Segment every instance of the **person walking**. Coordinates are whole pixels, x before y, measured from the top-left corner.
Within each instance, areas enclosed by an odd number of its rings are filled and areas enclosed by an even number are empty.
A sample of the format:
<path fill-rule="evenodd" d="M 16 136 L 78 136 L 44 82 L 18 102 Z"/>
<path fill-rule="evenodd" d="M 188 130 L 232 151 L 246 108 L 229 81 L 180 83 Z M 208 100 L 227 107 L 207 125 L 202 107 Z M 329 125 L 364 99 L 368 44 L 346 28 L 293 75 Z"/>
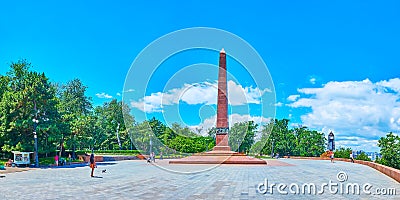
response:
<path fill-rule="evenodd" d="M 155 162 L 155 153 L 153 152 L 152 151 L 151 156 L 152 157 L 154 164 Z"/>
<path fill-rule="evenodd" d="M 354 158 L 352 150 L 350 153 L 350 158 L 352 163 L 354 163 Z"/>
<path fill-rule="evenodd" d="M 95 160 L 94 152 L 92 151 L 90 158 L 90 163 L 91 173 L 91 177 L 94 177 L 94 168 L 96 167 Z"/>
<path fill-rule="evenodd" d="M 330 155 L 331 163 L 334 163 L 334 152 L 332 151 L 331 150 Z"/>
<path fill-rule="evenodd" d="M 70 153 L 68 156 L 69 165 L 71 165 L 72 160 L 71 155 Z"/>

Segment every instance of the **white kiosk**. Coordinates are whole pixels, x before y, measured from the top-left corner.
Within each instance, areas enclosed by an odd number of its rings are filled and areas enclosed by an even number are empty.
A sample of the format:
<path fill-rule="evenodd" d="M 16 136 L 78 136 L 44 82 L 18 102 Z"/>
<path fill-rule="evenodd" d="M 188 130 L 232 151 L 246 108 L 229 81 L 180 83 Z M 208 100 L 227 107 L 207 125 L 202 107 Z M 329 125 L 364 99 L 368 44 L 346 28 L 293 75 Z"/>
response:
<path fill-rule="evenodd" d="M 16 151 L 12 151 L 12 152 L 14 155 L 14 163 L 16 166 L 23 165 L 29 166 L 30 164 L 30 154 L 34 152 L 24 152 Z"/>

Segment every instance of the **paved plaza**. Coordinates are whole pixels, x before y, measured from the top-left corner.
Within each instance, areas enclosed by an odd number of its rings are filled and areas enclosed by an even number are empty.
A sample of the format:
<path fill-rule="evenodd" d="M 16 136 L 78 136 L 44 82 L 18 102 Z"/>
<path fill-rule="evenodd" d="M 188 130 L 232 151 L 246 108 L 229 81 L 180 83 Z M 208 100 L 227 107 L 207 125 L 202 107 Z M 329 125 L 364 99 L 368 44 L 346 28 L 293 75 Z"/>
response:
<path fill-rule="evenodd" d="M 251 166 L 233 165 L 209 166 L 211 169 L 195 173 L 184 174 L 179 172 L 187 172 L 204 170 L 205 165 L 168 165 L 166 161 L 158 161 L 159 166 L 149 164 L 144 161 L 125 161 L 101 163 L 95 171 L 96 178 L 90 178 L 90 170 L 88 166 L 67 168 L 36 169 L 23 172 L 4 174 L 6 176 L 0 179 L 0 199 L 153 199 L 283 199 L 325 199 L 329 198 L 340 199 L 400 199 L 400 184 L 386 175 L 366 166 L 352 163 L 340 162 L 331 163 L 326 160 L 303 160 L 281 159 L 287 166 Z M 336 194 L 331 194 L 327 186 L 322 194 L 292 194 L 295 190 L 294 184 L 300 185 L 312 183 L 316 185 L 318 191 L 324 183 L 328 184 L 330 181 L 337 185 L 356 184 L 362 186 L 366 184 L 373 185 L 369 188 L 370 194 L 364 194 L 361 187 L 360 195 L 354 194 L 346 194 L 345 190 L 341 193 L 339 188 Z M 282 190 L 290 194 L 280 194 L 275 185 L 271 195 L 271 190 L 265 191 L 266 180 L 269 188 L 274 184 L 288 185 Z M 397 195 L 375 195 L 378 188 L 382 189 L 394 188 Z M 341 179 L 342 183 L 337 176 L 340 171 L 346 179 Z M 159 167 L 164 167 L 177 172 L 172 172 Z M 292 190 L 288 188 L 292 184 Z M 101 172 L 105 169 L 106 173 Z"/>

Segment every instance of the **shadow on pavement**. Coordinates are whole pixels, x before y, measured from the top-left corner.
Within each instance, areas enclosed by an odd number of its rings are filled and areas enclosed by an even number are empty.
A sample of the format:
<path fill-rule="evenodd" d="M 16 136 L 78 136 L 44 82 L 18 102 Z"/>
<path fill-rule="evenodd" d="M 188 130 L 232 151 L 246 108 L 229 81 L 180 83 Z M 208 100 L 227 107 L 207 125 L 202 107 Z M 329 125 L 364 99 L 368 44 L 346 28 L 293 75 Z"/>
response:
<path fill-rule="evenodd" d="M 69 168 L 73 168 L 84 167 L 88 166 L 88 163 L 80 163 L 76 164 L 60 166 L 43 167 L 39 167 L 42 169 L 54 169 Z M 101 166 L 114 165 L 118 163 L 104 162 L 100 162 L 95 164 L 98 166 Z"/>

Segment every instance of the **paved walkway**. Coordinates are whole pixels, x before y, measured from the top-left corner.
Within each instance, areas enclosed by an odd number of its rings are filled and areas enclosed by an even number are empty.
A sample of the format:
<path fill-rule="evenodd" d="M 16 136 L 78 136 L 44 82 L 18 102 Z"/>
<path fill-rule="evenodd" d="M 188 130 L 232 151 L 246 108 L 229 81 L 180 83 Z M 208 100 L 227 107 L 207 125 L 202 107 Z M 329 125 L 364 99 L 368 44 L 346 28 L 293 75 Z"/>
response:
<path fill-rule="evenodd" d="M 185 174 L 167 171 L 144 161 L 123 161 L 100 164 L 95 171 L 96 178 L 90 178 L 90 170 L 88 166 L 83 167 L 50 169 L 40 169 L 17 173 L 5 174 L 5 178 L 0 178 L 0 199 L 153 199 L 282 199 L 325 199 L 329 198 L 340 199 L 400 199 L 400 184 L 387 176 L 367 166 L 344 162 L 331 163 L 323 160 L 300 160 L 280 159 L 293 166 L 245 166 L 223 165 L 202 172 Z M 269 187 L 273 184 L 284 184 L 288 186 L 282 190 L 287 192 L 296 191 L 295 183 L 301 188 L 304 183 L 314 183 L 319 191 L 324 183 L 328 184 L 330 180 L 334 184 L 344 185 L 357 183 L 362 186 L 368 183 L 373 186 L 368 190 L 375 194 L 377 189 L 394 188 L 397 195 L 369 195 L 362 192 L 362 187 L 359 195 L 340 193 L 340 188 L 337 194 L 330 194 L 329 188 L 325 187 L 324 194 L 280 194 L 276 185 L 271 195 L 271 190 L 266 191 L 264 186 L 267 179 Z M 165 161 L 157 163 L 176 171 L 197 171 L 205 166 L 191 165 L 168 165 Z M 338 172 L 345 172 L 339 178 L 347 178 L 347 181 L 340 182 L 337 176 Z M 106 174 L 102 172 L 105 168 Z M 287 187 L 291 186 L 292 190 Z"/>

